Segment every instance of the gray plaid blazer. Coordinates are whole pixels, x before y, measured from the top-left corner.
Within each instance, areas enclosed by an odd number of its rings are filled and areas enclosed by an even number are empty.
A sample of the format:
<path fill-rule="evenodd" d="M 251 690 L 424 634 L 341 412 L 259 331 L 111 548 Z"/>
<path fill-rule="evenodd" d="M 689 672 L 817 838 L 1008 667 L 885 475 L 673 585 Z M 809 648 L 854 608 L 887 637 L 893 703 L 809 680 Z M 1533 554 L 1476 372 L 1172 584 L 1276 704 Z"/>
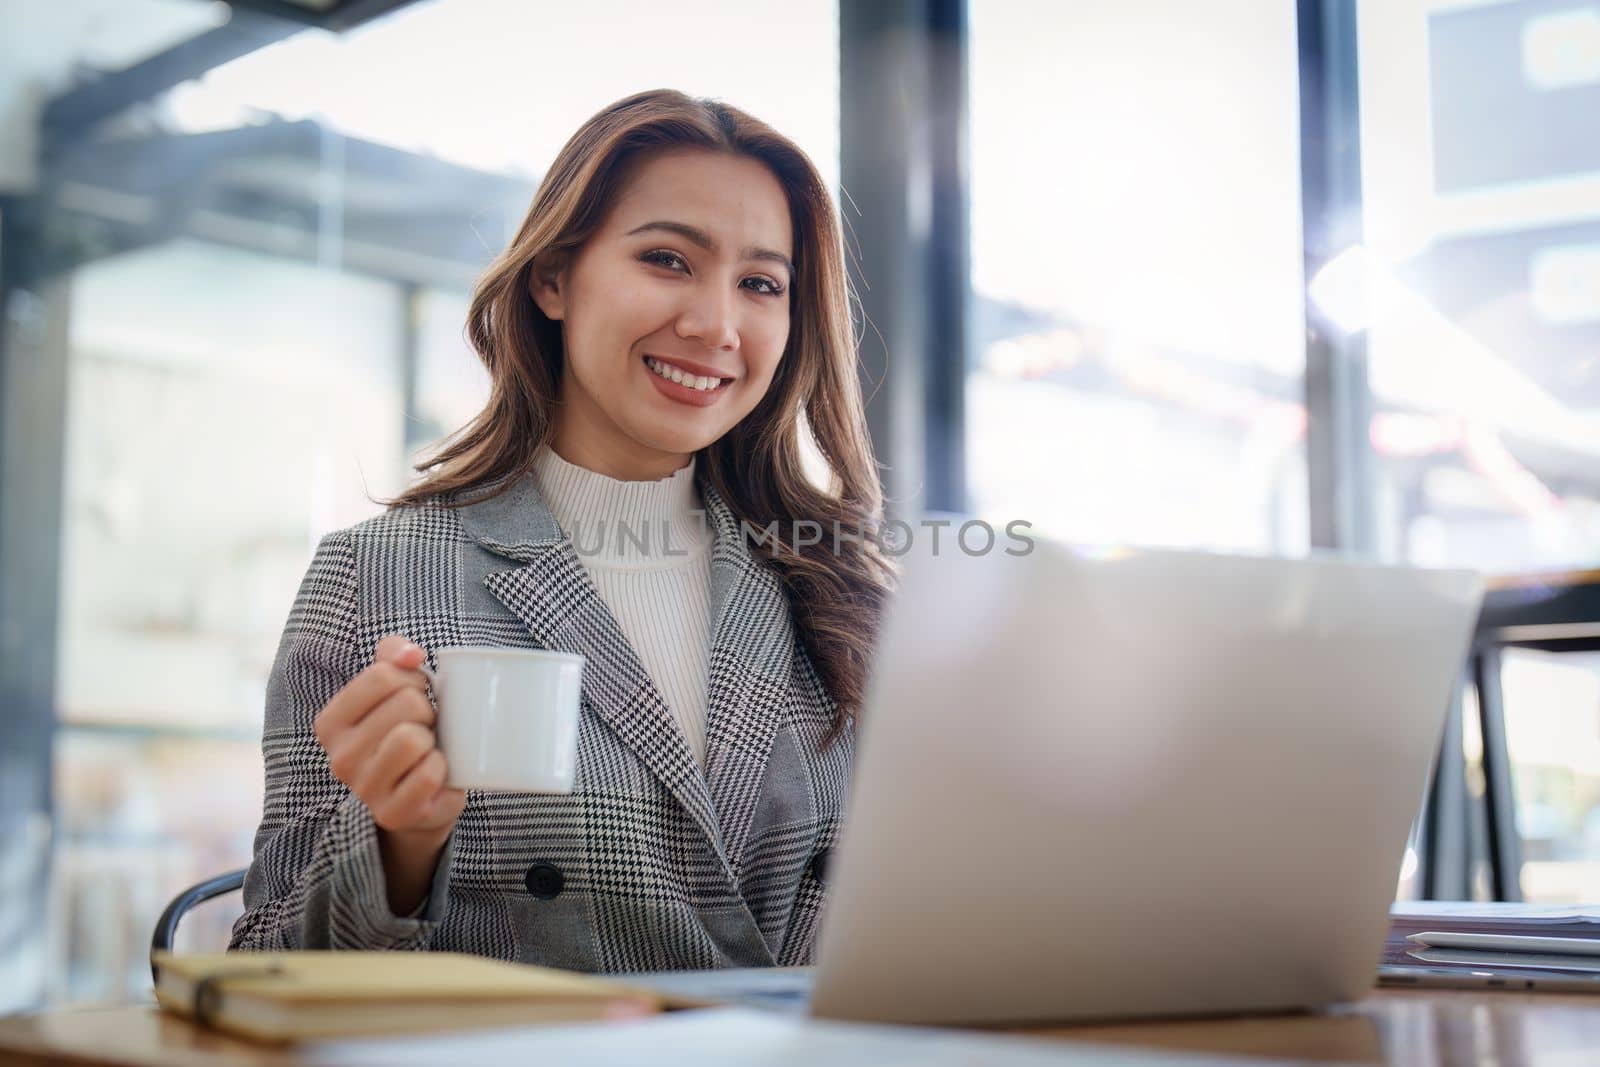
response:
<path fill-rule="evenodd" d="M 773 570 L 752 553 L 733 514 L 710 485 L 700 486 L 715 538 L 711 551 L 713 622 L 705 767 L 695 761 L 671 713 L 528 475 L 503 495 L 454 509 L 433 505 L 397 509 L 323 538 L 299 590 L 268 682 L 264 726 L 265 804 L 244 889 L 246 912 L 234 926 L 231 948 L 437 949 L 595 972 L 805 964 L 811 956 L 829 850 L 839 829 L 854 747 L 850 730 L 823 749 L 835 706 L 795 635 L 788 598 Z M 372 659 L 377 638 L 394 631 L 430 650 L 464 644 L 548 648 L 585 655 L 575 790 L 569 795 L 472 792 L 439 864 L 429 899 L 414 917 L 395 916 L 388 907 L 375 824 L 364 804 L 333 777 L 311 727 L 318 709 Z"/>

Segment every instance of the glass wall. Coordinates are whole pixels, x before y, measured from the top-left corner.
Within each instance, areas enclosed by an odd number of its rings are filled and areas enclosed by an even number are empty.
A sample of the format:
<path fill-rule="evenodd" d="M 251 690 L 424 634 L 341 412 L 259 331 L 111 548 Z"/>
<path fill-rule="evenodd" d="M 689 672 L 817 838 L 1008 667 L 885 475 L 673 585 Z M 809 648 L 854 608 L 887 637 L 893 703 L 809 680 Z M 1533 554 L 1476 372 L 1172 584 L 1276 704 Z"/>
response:
<path fill-rule="evenodd" d="M 1166 0 L 1051 5 L 989 0 L 971 6 L 972 253 L 976 341 L 968 377 L 968 466 L 973 511 L 995 518 L 1027 518 L 1042 532 L 1089 543 L 1125 542 L 1295 554 L 1307 549 L 1296 37 L 1293 5 L 1236 0 L 1203 4 Z"/>
<path fill-rule="evenodd" d="M 1535 0 L 1493 3 L 1432 0 L 1365 0 L 1359 7 L 1363 185 L 1367 244 L 1345 259 L 1356 292 L 1345 326 L 1366 335 L 1375 412 L 1370 428 L 1383 547 L 1390 558 L 1431 566 L 1466 566 L 1493 574 L 1551 572 L 1600 566 L 1600 204 L 1600 17 L 1591 5 Z M 1558 902 L 1600 898 L 1600 661 L 1590 655 L 1508 654 L 1504 671 L 1506 727 L 1523 853 L 1522 890 L 1532 900 Z"/>
<path fill-rule="evenodd" d="M 1497 573 L 1551 570 L 1600 564 L 1600 253 L 1600 141 L 1593 116 L 1600 111 L 1600 15 L 1581 5 L 1542 2 L 1452 3 L 1366 2 L 1360 9 L 1363 181 L 1366 218 L 1372 388 L 1378 413 L 1371 428 L 1395 555 L 1431 565 L 1466 565 Z"/>
<path fill-rule="evenodd" d="M 610 4 L 603 9 L 537 7 L 510 0 L 443 0 L 411 6 L 340 38 L 310 30 L 215 69 L 69 149 L 43 179 L 54 231 L 87 239 L 65 289 L 70 327 L 57 690 L 56 803 L 45 995 L 51 1001 L 116 1000 L 148 991 L 148 942 L 158 912 L 181 887 L 248 863 L 262 791 L 259 740 L 265 682 L 297 584 L 321 535 L 371 515 L 412 477 L 410 462 L 481 408 L 488 380 L 462 335 L 472 278 L 512 234 L 548 162 L 581 121 L 618 97 L 665 85 L 734 102 L 795 137 L 832 182 L 838 175 L 837 10 L 832 0 L 766 6 Z M 236 895 L 185 920 L 184 946 L 219 949 L 239 906 Z M 729 47 L 738 40 L 784 41 L 784 49 Z"/>
<path fill-rule="evenodd" d="M 154 916 L 175 889 L 242 864 L 259 811 L 261 782 L 258 743 L 265 683 L 287 608 L 318 536 L 375 511 L 366 494 L 392 494 L 405 484 L 400 336 L 405 323 L 399 288 L 387 281 L 182 238 L 84 266 L 73 279 L 58 661 L 57 834 L 53 924 L 59 935 L 51 973 L 55 997 L 108 996 L 149 974 L 145 954 Z"/>

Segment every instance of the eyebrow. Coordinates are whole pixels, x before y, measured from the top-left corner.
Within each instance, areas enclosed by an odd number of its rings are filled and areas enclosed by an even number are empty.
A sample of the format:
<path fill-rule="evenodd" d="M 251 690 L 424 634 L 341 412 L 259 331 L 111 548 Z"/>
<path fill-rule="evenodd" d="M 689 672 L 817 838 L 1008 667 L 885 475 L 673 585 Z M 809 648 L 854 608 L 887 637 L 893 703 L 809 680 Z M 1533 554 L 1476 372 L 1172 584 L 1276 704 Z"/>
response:
<path fill-rule="evenodd" d="M 646 223 L 627 232 L 626 237 L 654 229 L 679 235 L 708 251 L 716 252 L 717 242 L 705 231 L 689 224 L 667 220 L 658 220 Z M 763 260 L 778 263 L 788 270 L 791 282 L 796 274 L 794 266 L 788 257 L 776 251 L 757 247 L 747 247 L 741 251 L 741 258 L 748 260 Z"/>

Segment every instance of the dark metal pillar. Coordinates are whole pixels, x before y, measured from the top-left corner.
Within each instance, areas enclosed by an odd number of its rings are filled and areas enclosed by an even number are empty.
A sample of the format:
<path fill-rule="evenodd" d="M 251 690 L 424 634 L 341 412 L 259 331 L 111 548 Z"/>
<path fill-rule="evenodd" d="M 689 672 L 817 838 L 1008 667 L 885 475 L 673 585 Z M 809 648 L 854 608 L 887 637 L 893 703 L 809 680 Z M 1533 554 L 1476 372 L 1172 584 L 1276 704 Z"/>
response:
<path fill-rule="evenodd" d="M 1468 813 L 1462 726 L 1465 679 L 1457 683 L 1446 721 L 1446 725 L 1424 808 L 1418 851 L 1420 874 L 1420 898 L 1427 900 L 1463 900 L 1469 897 L 1470 854 L 1467 821 Z"/>
<path fill-rule="evenodd" d="M 889 514 L 910 519 L 929 509 L 958 510 L 964 508 L 964 395 L 969 322 L 966 3 L 962 0 L 888 0 L 840 5 L 841 196 L 854 285 L 865 317 L 861 358 L 869 424 L 884 476 Z"/>
<path fill-rule="evenodd" d="M 1300 83 L 1301 169 L 1304 269 L 1307 286 L 1339 253 L 1359 247 L 1364 237 L 1361 179 L 1359 75 L 1354 3 L 1349 0 L 1297 0 Z M 1371 412 L 1365 336 L 1359 332 L 1345 332 L 1312 303 L 1308 294 L 1305 302 L 1307 441 L 1311 545 L 1315 547 L 1370 556 L 1376 550 L 1372 466 L 1368 429 Z"/>
<path fill-rule="evenodd" d="M 0 1003 L 0 1011 L 27 1006 L 42 992 L 50 829 L 53 812 L 56 648 L 68 360 L 69 287 L 65 279 L 32 277 L 24 267 L 37 259 L 41 232 L 33 198 L 0 198 L 0 872 L 5 872 L 6 908 L 0 911 L 0 957 L 11 962 L 0 995 L 15 1003 Z"/>
<path fill-rule="evenodd" d="M 1487 642 L 1474 650 L 1472 661 L 1473 679 L 1477 692 L 1481 727 L 1488 857 L 1493 895 L 1496 901 L 1521 901 L 1521 842 L 1516 823 L 1513 784 L 1506 734 L 1501 676 L 1502 649 Z"/>

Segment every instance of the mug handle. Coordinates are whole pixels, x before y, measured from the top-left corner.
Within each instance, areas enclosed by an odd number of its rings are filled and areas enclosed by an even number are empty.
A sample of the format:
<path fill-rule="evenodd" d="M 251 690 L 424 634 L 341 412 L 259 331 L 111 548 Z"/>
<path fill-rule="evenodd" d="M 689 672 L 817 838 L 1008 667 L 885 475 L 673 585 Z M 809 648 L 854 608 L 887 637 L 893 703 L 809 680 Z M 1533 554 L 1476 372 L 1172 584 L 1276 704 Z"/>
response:
<path fill-rule="evenodd" d="M 434 669 L 430 668 L 424 659 L 416 669 L 425 675 L 428 681 L 430 692 L 429 698 L 437 713 L 440 708 L 440 703 L 442 699 L 442 686 L 440 677 Z"/>

